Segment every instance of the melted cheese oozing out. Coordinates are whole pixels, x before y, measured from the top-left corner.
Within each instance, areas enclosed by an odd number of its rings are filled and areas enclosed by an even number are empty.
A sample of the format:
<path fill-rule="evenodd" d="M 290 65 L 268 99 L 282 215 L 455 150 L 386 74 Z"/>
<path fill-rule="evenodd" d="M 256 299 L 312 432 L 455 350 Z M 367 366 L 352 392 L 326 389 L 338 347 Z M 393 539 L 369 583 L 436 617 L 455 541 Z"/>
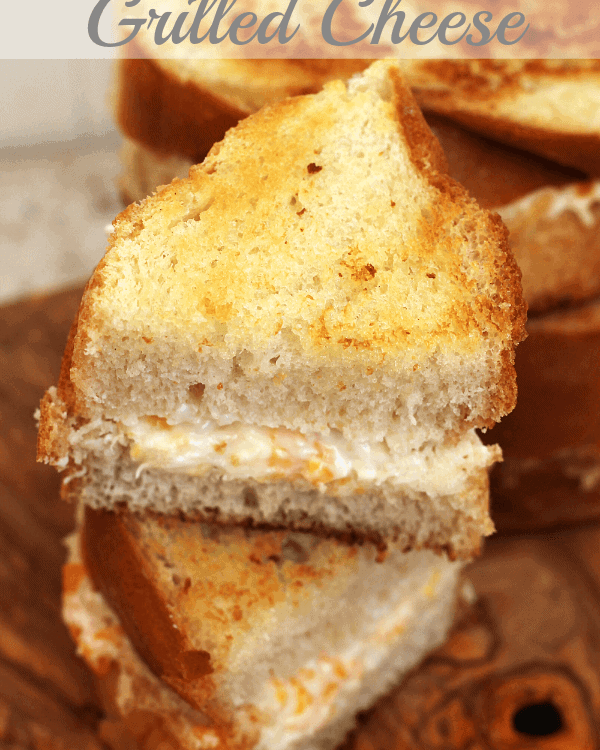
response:
<path fill-rule="evenodd" d="M 448 492 L 458 492 L 473 469 L 489 465 L 496 457 L 494 451 L 482 445 L 473 430 L 455 446 L 428 447 L 400 456 L 391 452 L 386 442 L 350 441 L 334 430 L 326 436 L 318 433 L 306 434 L 283 428 L 271 428 L 239 423 L 220 425 L 210 419 L 200 423 L 180 423 L 172 425 L 162 418 L 150 417 L 143 419 L 131 419 L 123 425 L 130 442 L 131 457 L 142 465 L 199 476 L 212 468 L 222 469 L 226 479 L 251 478 L 260 481 L 303 479 L 316 486 L 322 487 L 332 481 L 356 479 L 360 481 L 380 483 L 395 477 L 406 484 L 431 488 L 437 483 Z"/>

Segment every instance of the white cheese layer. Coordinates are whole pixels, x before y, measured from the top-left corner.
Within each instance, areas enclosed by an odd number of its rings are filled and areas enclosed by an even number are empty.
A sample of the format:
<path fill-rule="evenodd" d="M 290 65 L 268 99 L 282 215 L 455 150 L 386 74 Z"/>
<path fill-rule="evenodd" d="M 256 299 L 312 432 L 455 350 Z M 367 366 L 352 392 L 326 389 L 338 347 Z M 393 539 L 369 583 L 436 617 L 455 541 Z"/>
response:
<path fill-rule="evenodd" d="M 124 424 L 132 458 L 141 464 L 165 470 L 200 476 L 212 468 L 222 469 L 225 479 L 253 479 L 259 481 L 295 480 L 302 479 L 323 489 L 330 482 L 350 479 L 377 484 L 393 479 L 430 492 L 434 488 L 446 494 L 461 491 L 465 481 L 475 470 L 488 466 L 498 457 L 497 449 L 484 446 L 472 430 L 455 446 L 428 446 L 400 456 L 391 452 L 386 442 L 350 441 L 334 430 L 325 436 L 318 433 L 306 434 L 283 428 L 271 428 L 239 423 L 220 425 L 210 419 L 200 423 L 184 422 L 171 425 L 164 419 L 149 417 L 144 419 L 131 419 Z"/>

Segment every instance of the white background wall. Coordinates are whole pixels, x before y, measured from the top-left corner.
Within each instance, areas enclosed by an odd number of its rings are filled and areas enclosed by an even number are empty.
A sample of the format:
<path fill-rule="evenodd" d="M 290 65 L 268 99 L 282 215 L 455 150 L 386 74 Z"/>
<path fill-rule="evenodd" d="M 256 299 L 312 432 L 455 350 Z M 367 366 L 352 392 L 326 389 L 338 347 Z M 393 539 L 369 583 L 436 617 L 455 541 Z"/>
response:
<path fill-rule="evenodd" d="M 85 281 L 103 254 L 107 243 L 105 228 L 122 208 L 118 188 L 120 138 L 113 123 L 109 103 L 113 62 L 106 60 L 0 60 L 0 100 L 3 104 L 0 125 L 0 305 L 34 292 L 49 291 Z"/>
<path fill-rule="evenodd" d="M 0 100 L 3 104 L 0 120 L 0 146 L 31 145 L 42 142 L 73 139 L 84 134 L 103 135 L 113 127 L 110 114 L 109 93 L 112 71 L 112 60 L 0 60 Z"/>

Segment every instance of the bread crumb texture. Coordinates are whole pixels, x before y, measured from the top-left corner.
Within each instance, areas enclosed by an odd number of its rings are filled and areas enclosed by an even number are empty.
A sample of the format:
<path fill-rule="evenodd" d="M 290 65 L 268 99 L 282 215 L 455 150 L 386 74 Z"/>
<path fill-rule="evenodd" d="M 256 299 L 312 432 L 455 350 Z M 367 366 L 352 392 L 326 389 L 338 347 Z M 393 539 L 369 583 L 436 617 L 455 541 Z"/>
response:
<path fill-rule="evenodd" d="M 185 180 L 177 180 L 141 203 L 133 205 L 117 218 L 107 253 L 91 280 L 82 301 L 71 372 L 83 413 L 101 405 L 103 412 L 169 415 L 179 404 L 192 402 L 187 389 L 199 383 L 205 388 L 196 412 L 260 422 L 269 403 L 274 426 L 326 429 L 346 425 L 349 432 L 386 432 L 391 413 L 403 411 L 412 391 L 440 412 L 450 405 L 444 429 L 455 428 L 471 415 L 471 424 L 486 425 L 512 408 L 515 394 L 512 350 L 523 335 L 524 310 L 518 270 L 507 246 L 505 229 L 497 216 L 483 210 L 445 174 L 445 160 L 393 62 L 379 62 L 346 84 L 335 80 L 319 94 L 285 100 L 242 121 Z M 367 418 L 373 385 L 381 394 Z"/>

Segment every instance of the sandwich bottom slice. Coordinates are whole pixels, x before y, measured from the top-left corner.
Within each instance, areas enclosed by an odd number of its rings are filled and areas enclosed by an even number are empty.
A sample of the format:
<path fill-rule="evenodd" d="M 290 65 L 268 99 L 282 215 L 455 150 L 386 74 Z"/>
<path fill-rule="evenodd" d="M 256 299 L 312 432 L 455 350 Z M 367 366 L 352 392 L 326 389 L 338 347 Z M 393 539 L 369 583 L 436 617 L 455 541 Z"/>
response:
<path fill-rule="evenodd" d="M 163 746 L 175 749 L 222 748 L 334 748 L 352 728 L 356 712 L 366 709 L 443 640 L 453 619 L 462 564 L 428 551 L 403 552 L 390 548 L 384 558 L 373 545 L 353 546 L 305 533 L 261 531 L 100 510 L 87 509 L 77 532 L 66 541 L 71 555 L 64 569 L 64 617 L 81 654 L 96 674 L 110 717 L 117 717 L 143 750 Z"/>

